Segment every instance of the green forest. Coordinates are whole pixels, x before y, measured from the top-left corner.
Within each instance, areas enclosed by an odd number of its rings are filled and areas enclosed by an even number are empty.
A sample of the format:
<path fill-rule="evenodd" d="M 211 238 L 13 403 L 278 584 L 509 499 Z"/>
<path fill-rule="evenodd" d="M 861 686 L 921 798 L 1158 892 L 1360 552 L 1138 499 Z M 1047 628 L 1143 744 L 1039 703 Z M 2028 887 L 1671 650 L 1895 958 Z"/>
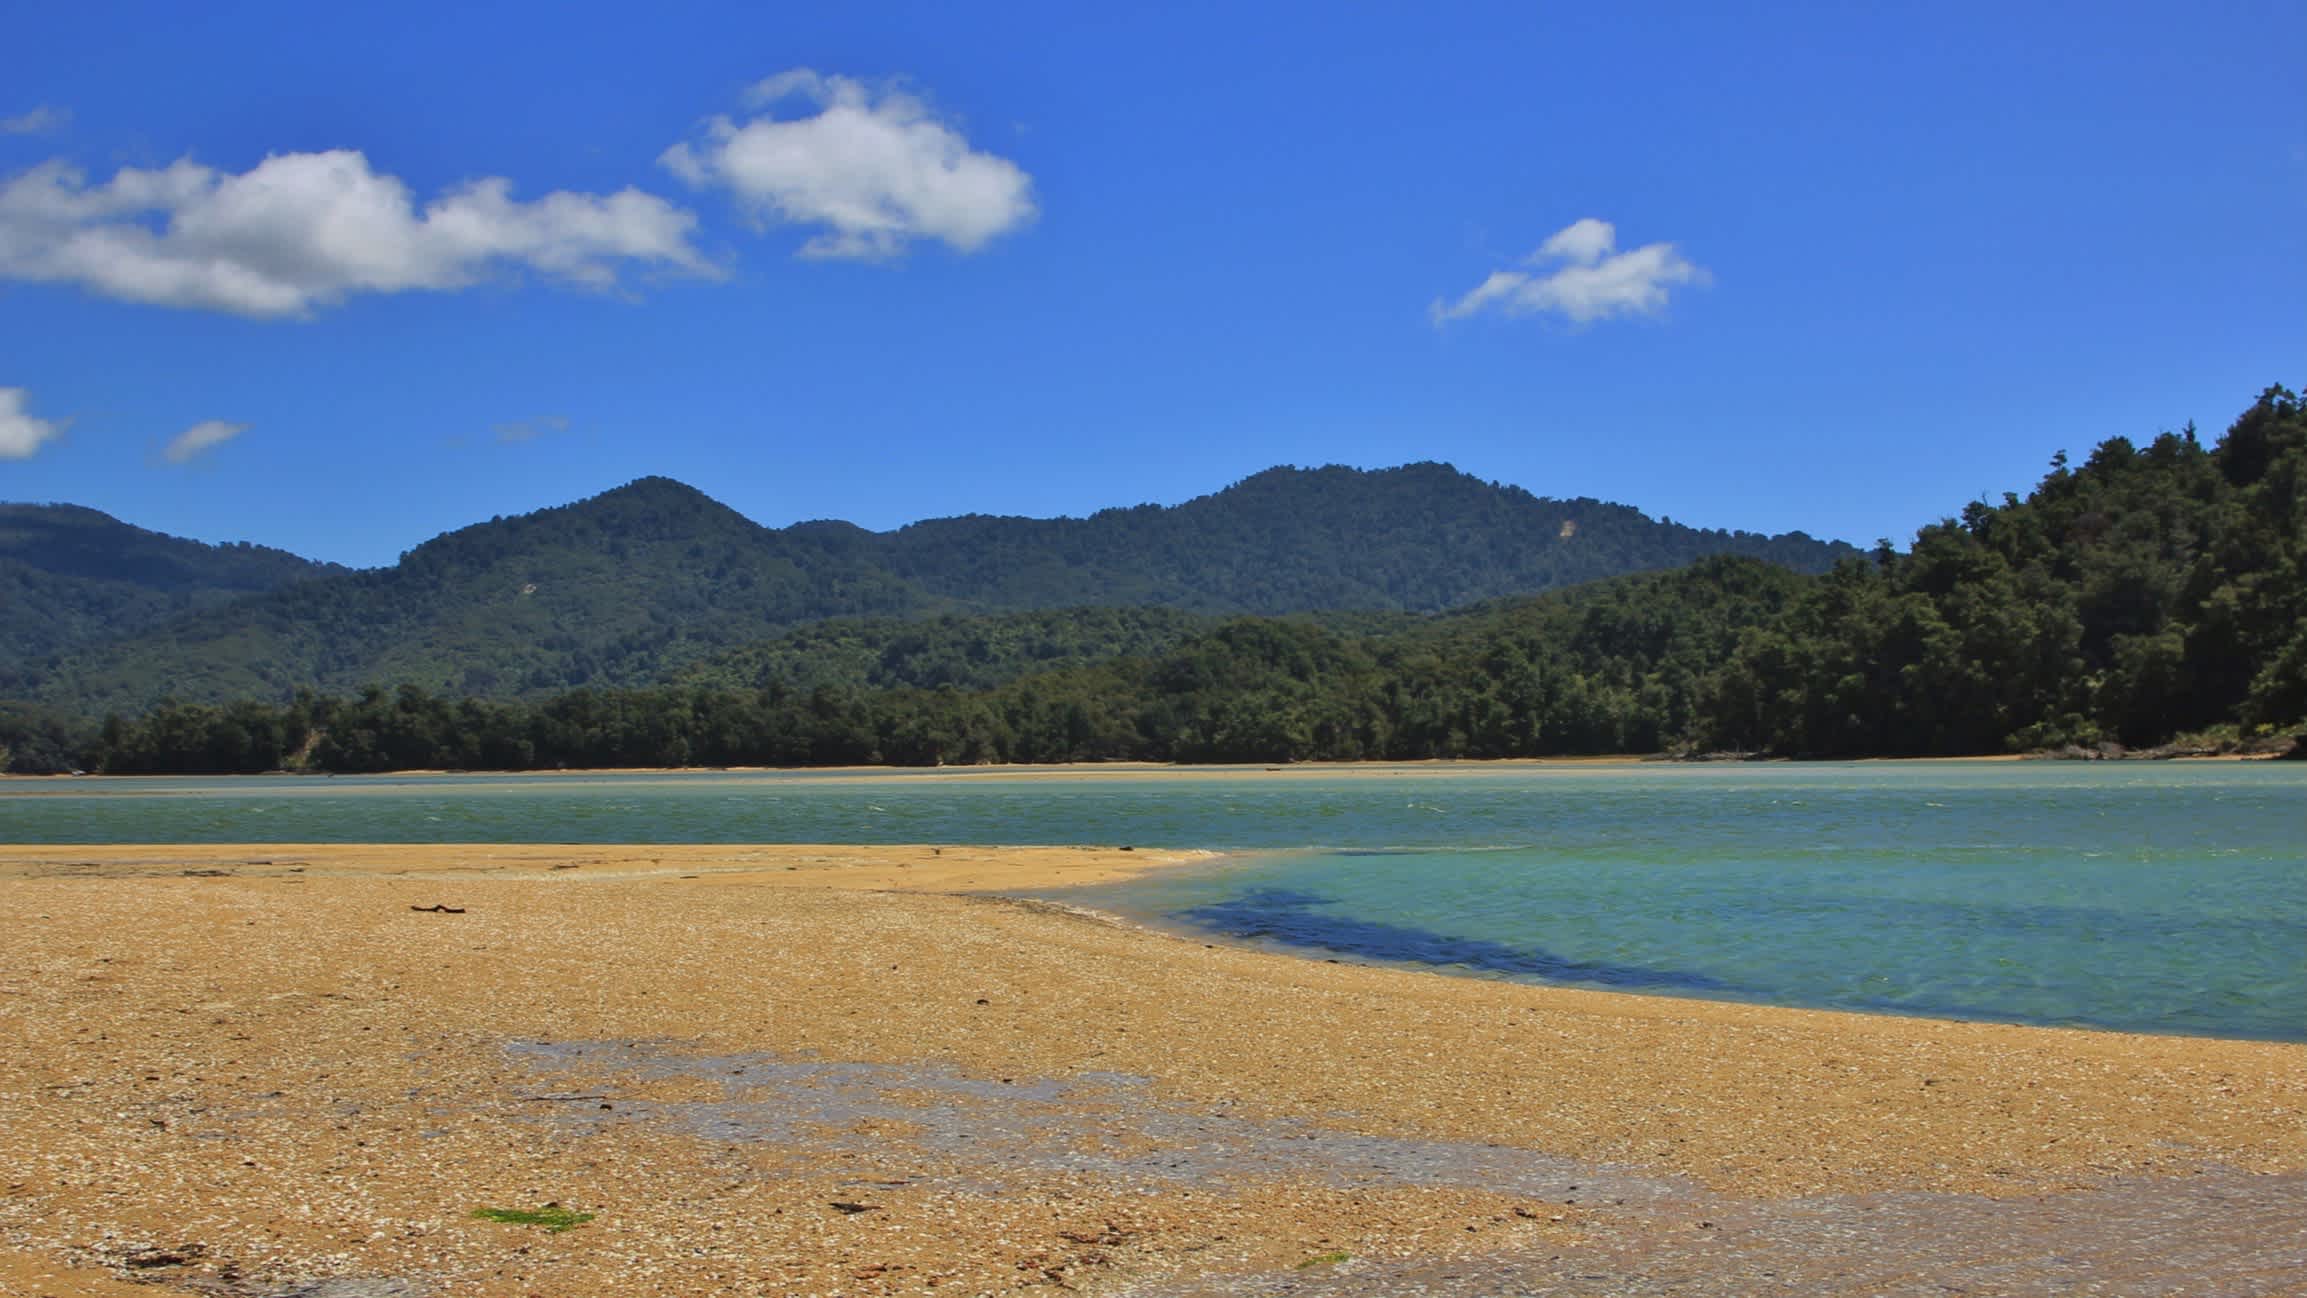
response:
<path fill-rule="evenodd" d="M 0 690 L 25 666 L 78 644 L 152 628 L 183 615 L 308 579 L 346 571 L 272 548 L 249 545 L 208 545 L 131 526 L 98 511 L 74 506 L 34 506 L 0 503 Z"/>
<path fill-rule="evenodd" d="M 83 715 L 141 712 L 160 702 L 287 701 L 299 688 L 352 694 L 371 682 L 413 683 L 433 693 L 537 701 L 566 689 L 654 685 L 709 657 L 830 618 L 914 619 L 1101 607 L 1155 608 L 1220 616 L 1362 611 L 1439 612 L 1479 600 L 1529 594 L 1728 552 L 1818 572 L 1856 551 L 1797 533 L 1779 536 L 1691 528 L 1593 500 L 1550 500 L 1432 463 L 1383 470 L 1273 469 L 1179 506 L 1107 510 L 1080 520 L 974 516 L 926 521 L 881 534 L 836 521 L 767 529 L 690 486 L 649 477 L 574 504 L 477 524 L 425 541 L 387 569 L 282 573 L 269 589 L 209 592 L 183 616 L 103 625 L 111 608 L 85 561 L 61 572 L 41 547 L 14 547 L 0 528 L 0 579 L 12 570 L 44 583 L 16 605 L 0 604 L 0 637 L 16 627 L 48 649 L 0 666 L 0 694 Z M 138 533 L 106 518 L 121 533 L 116 566 L 133 569 Z"/>
<path fill-rule="evenodd" d="M 1662 753 L 1813 757 L 1961 755 L 2283 741 L 2307 720 L 2307 410 L 2294 392 L 2272 387 L 2210 447 L 2190 428 L 2139 445 L 2114 437 L 2075 465 L 2062 452 L 2030 495 L 1974 502 L 1913 538 L 1806 573 L 1752 554 L 1717 554 L 1683 565 L 1437 611 L 1349 599 L 1325 612 L 1242 616 L 1199 608 L 1101 607 L 823 619 L 757 642 L 696 652 L 653 683 L 507 694 L 407 682 L 232 701 L 174 701 L 99 722 L 35 703 L 0 707 L 0 739 L 14 770 L 90 769 L 115 773 L 575 768 L 617 766 L 1028 763 L 1119 760 L 1264 763 Z"/>

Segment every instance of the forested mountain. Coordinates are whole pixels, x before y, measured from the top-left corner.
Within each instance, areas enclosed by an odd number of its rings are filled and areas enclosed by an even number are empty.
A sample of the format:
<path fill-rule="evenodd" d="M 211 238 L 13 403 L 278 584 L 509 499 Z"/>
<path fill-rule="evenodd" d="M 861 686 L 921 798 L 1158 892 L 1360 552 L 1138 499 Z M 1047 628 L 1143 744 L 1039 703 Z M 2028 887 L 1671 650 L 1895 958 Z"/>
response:
<path fill-rule="evenodd" d="M 831 621 L 699 667 L 680 683 L 626 690 L 575 689 L 530 703 L 453 698 L 406 685 L 345 699 L 303 696 L 288 704 L 176 705 L 106 727 L 85 758 L 114 771 L 269 769 L 310 744 L 310 760 L 326 770 L 741 764 L 1052 762 L 1110 759 L 1209 761 L 1512 756 L 1657 749 L 1694 719 L 1707 666 L 1728 654 L 1742 630 L 1771 620 L 1797 596 L 1805 577 L 1761 561 L 1725 555 L 1676 571 L 1636 575 L 1443 615 L 1239 617 L 1096 609 L 903 623 Z M 989 685 L 961 689 L 948 674 L 981 671 Z M 1099 642 L 1147 647 L 1100 658 L 1089 650 Z"/>
<path fill-rule="evenodd" d="M 1221 621 L 1217 617 L 1160 608 L 1090 608 L 1004 614 L 900 619 L 833 618 L 813 623 L 772 639 L 716 654 L 676 673 L 672 683 L 723 689 L 782 688 L 803 693 L 823 688 L 990 689 L 1029 674 L 1163 652 Z"/>
<path fill-rule="evenodd" d="M 885 566 L 933 593 L 981 607 L 1042 608 L 1072 605 L 1156 605 L 1202 612 L 1277 614 L 1338 608 L 1438 612 L 1480 600 L 1540 592 L 1629 572 L 1680 566 L 1709 554 L 1740 554 L 1818 572 L 1849 550 L 1796 533 L 1778 536 L 1701 530 L 1654 520 L 1629 507 L 1587 499 L 1555 500 L 1467 476 L 1444 464 L 1420 463 L 1382 471 L 1275 468 L 1171 509 L 1152 506 L 1104 511 L 1086 519 L 949 518 L 914 524 L 880 539 Z"/>
<path fill-rule="evenodd" d="M 1706 736 L 1719 745 L 1818 755 L 1986 752 L 2111 741 L 2142 746 L 2211 725 L 2275 726 L 2307 719 L 2307 406 L 2280 386 L 2267 391 L 2212 449 L 2192 429 L 2161 435 L 2142 449 L 2120 436 L 2100 444 L 2078 470 L 2061 458 L 2029 498 L 1977 504 L 1919 534 L 1909 553 L 1841 566 L 1814 584 L 1778 624 L 1749 633 L 1719 672 Z"/>
<path fill-rule="evenodd" d="M 0 504 L 0 694 L 21 683 L 17 675 L 25 666 L 75 644 L 132 634 L 187 612 L 306 579 L 346 571 L 278 550 L 245 544 L 211 545 L 133 527 L 99 511 L 71 505 Z"/>
<path fill-rule="evenodd" d="M 636 684 L 713 650 L 832 613 L 898 613 L 928 610 L 934 602 L 817 529 L 767 530 L 688 486 L 652 477 L 569 506 L 470 526 L 418 545 L 393 566 L 299 584 L 174 621 L 152 634 L 92 647 L 54 664 L 39 686 L 41 700 L 66 709 L 140 708 L 157 699 L 285 698 L 297 688 L 348 689 L 369 681 L 410 681 L 463 694 L 506 697 L 591 683 Z"/>
<path fill-rule="evenodd" d="M 2107 743 L 2156 744 L 2191 733 L 2276 744 L 2307 727 L 2307 406 L 2276 387 L 2208 449 L 2188 429 L 2139 446 L 2116 437 L 2071 469 L 2062 455 L 2031 496 L 1975 505 L 1920 534 L 1910 552 L 1849 559 L 1816 576 L 1735 555 L 1432 615 L 1241 617 L 1092 609 L 1005 616 L 831 622 L 699 663 L 681 682 L 631 690 L 575 689 L 525 703 L 454 697 L 407 685 L 347 697 L 167 707 L 74 741 L 18 726 L 40 758 L 122 770 L 266 770 L 299 753 L 321 769 L 722 764 L 1037 762 L 1115 759 L 1258 762 L 1740 750 L 1795 756 L 1970 754 Z"/>
<path fill-rule="evenodd" d="M 1173 511 L 1122 511 L 1068 523 L 964 518 L 883 535 L 831 523 L 763 530 L 678 484 L 650 479 L 571 507 L 465 529 L 418 548 L 393 570 L 309 580 L 170 624 L 168 635 L 207 648 L 141 669 L 194 673 L 236 635 L 267 651 L 296 646 L 299 673 L 364 673 L 357 691 L 296 690 L 309 678 L 283 672 L 225 706 L 186 701 L 93 727 L 0 704 L 0 745 L 19 769 L 256 770 L 295 760 L 327 769 L 869 762 L 1389 759 L 1725 750 L 1805 756 L 1960 754 L 2199 741 L 2275 743 L 2307 726 L 2307 406 L 2274 387 L 2208 448 L 2192 431 L 2103 442 L 2076 468 L 2062 454 L 2030 495 L 1970 504 L 1898 552 L 1887 546 L 1810 575 L 1738 554 L 1434 613 L 1400 612 L 1539 571 L 1542 559 L 1484 545 L 1551 508 L 1557 548 L 1589 535 L 1585 513 L 1430 470 L 1279 472 Z M 972 602 L 1063 594 L 1082 571 L 1116 573 L 1189 603 L 1318 590 L 1377 610 L 1249 617 L 1157 607 L 971 612 Z M 1382 540 L 1317 572 L 1257 565 L 1311 543 L 1355 499 Z M 1232 566 L 1160 543 L 1167 518 L 1198 510 Z M 1277 490 L 1305 514 L 1253 535 L 1233 507 Z M 1387 513 L 1390 487 L 1429 501 L 1457 498 L 1467 517 Z M 540 661 L 637 686 L 555 689 Z M 1037 584 L 1012 577 L 1033 553 L 1060 556 Z M 511 684 L 485 674 L 497 660 L 533 674 Z M 463 677 L 426 677 L 447 650 Z M 1433 555 L 1438 574 L 1414 585 L 1418 554 Z M 381 647 L 365 656 L 343 646 L 364 631 Z M 987 570 L 970 586 L 971 554 L 990 554 Z"/>
<path fill-rule="evenodd" d="M 332 575 L 177 619 L 144 635 L 85 645 L 39 668 L 32 697 L 63 711 L 141 710 L 168 696 L 180 700 L 283 699 L 296 689 L 347 690 L 372 682 L 411 682 L 428 690 L 495 698 L 532 697 L 576 686 L 631 686 L 663 679 L 699 659 L 822 619 L 1031 611 L 1082 605 L 1142 605 L 1214 614 L 1331 610 L 1428 611 L 1725 553 L 1751 554 L 1816 572 L 1852 550 L 1806 537 L 1705 531 L 1649 520 L 1630 508 L 1585 500 L 1553 501 L 1428 464 L 1383 471 L 1277 469 L 1181 506 L 1109 510 L 1087 519 L 953 518 L 878 534 L 835 521 L 764 529 L 686 485 L 647 478 L 583 502 L 465 528 L 420 545 L 390 569 Z M 1124 637 L 1102 651 L 1145 650 L 1153 641 Z"/>

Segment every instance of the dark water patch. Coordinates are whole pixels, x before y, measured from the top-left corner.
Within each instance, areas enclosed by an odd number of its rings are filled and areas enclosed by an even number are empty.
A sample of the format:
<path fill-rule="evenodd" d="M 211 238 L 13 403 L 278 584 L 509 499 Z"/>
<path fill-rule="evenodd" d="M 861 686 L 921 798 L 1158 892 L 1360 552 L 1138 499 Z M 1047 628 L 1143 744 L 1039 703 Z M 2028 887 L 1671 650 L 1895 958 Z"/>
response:
<path fill-rule="evenodd" d="M 1894 979 L 1891 991 L 1804 981 L 1792 975 L 1755 986 L 1696 970 L 1566 958 L 1543 949 L 1361 918 L 1341 912 L 1358 901 L 1283 887 L 1261 887 L 1203 904 L 1165 911 L 1164 918 L 1198 934 L 1280 946 L 1311 955 L 1349 956 L 1385 963 L 1498 975 L 1524 981 L 1601 987 L 1624 991 L 1688 995 L 1796 1007 L 1964 1021 L 2161 1034 L 2285 1041 L 2307 1040 L 2307 1026 L 2277 1011 L 2272 1017 L 2230 993 L 2228 1004 L 2201 992 L 2181 1006 L 2154 1008 L 2123 1002 L 2059 1012 L 1998 1002 L 1991 986 L 1922 987 L 1909 975 Z M 1726 903 L 1714 910 L 1722 922 L 1799 941 L 1798 929 L 1782 919 L 1787 906 L 1765 900 L 1742 906 Z M 1961 933 L 1973 946 L 1985 946 L 2010 926 L 1990 922 L 1963 926 L 1960 908 L 1914 905 L 1915 914 L 1935 913 L 1942 933 Z M 1847 932 L 1886 932 L 1882 915 L 1904 907 L 1867 903 L 1841 907 L 1812 907 L 1819 914 L 1840 913 Z M 2063 909 L 2044 907 L 2017 919 L 2014 931 L 2067 932 L 2073 930 Z M 2168 940 L 2184 940 L 2186 930 L 2175 926 Z M 1868 952 L 1852 951 L 1853 964 L 1864 964 Z"/>
<path fill-rule="evenodd" d="M 1541 950 L 1359 918 L 1321 908 L 1334 906 L 1337 899 L 1291 889 L 1250 889 L 1233 898 L 1173 912 L 1173 916 L 1209 933 L 1237 939 L 1261 940 L 1396 963 L 1462 967 L 1484 972 L 1617 988 L 1717 992 L 1736 991 L 1730 983 L 1698 972 L 1569 959 Z"/>

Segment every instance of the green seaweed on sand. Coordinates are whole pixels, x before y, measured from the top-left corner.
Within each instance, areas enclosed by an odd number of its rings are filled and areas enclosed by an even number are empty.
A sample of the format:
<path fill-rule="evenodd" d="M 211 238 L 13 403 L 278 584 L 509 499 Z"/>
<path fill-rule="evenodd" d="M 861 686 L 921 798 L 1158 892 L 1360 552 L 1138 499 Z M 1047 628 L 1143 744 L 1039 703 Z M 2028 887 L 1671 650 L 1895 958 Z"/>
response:
<path fill-rule="evenodd" d="M 560 1233 L 573 1229 L 594 1219 L 596 1214 L 568 1209 L 555 1202 L 533 1210 L 484 1207 L 474 1209 L 471 1215 L 476 1218 L 509 1224 L 543 1226 L 549 1233 Z"/>

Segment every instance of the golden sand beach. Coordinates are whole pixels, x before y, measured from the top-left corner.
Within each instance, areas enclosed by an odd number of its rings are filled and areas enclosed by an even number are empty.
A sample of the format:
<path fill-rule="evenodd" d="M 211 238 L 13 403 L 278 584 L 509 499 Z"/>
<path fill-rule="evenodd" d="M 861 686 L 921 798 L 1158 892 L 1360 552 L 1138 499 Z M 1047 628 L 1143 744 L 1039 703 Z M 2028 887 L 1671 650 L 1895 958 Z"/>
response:
<path fill-rule="evenodd" d="M 1047 1288 L 1109 1294 L 1766 1292 L 2041 1291 L 2065 1274 L 2133 1279 L 2106 1292 L 2173 1292 L 2174 1275 L 2210 1273 L 2192 1292 L 2285 1293 L 2307 1229 L 2307 1047 L 1916 1020 L 1555 989 L 1292 958 L 1163 935 L 1009 894 L 1113 879 L 1182 859 L 1172 853 L 1060 848 L 265 845 L 0 849 L 0 1294 L 432 1296 L 987 1293 Z M 476 1210 L 544 1211 L 546 1225 L 487 1219 Z"/>

